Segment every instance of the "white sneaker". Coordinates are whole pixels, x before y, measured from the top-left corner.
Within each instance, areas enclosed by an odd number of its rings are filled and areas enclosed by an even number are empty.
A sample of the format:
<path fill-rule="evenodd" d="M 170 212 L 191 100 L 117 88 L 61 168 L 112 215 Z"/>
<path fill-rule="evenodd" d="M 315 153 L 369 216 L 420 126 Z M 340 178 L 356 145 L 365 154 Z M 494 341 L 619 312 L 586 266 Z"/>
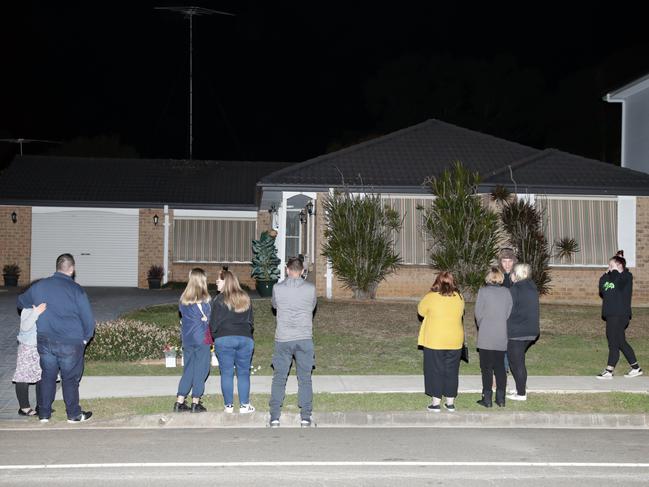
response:
<path fill-rule="evenodd" d="M 520 395 L 516 393 L 515 394 L 511 394 L 507 395 L 507 398 L 511 400 L 518 401 L 526 401 L 527 399 L 527 395 Z"/>
<path fill-rule="evenodd" d="M 234 411 L 234 406 L 231 404 L 224 406 L 224 412 L 230 414 L 232 414 Z"/>
<path fill-rule="evenodd" d="M 597 375 L 596 378 L 598 379 L 609 380 L 613 379 L 614 374 L 612 370 L 606 369 L 604 369 L 604 371 Z"/>
<path fill-rule="evenodd" d="M 269 426 L 272 428 L 278 428 L 280 425 L 280 423 L 279 419 L 275 419 L 270 421 Z"/>
<path fill-rule="evenodd" d="M 632 368 L 628 373 L 623 376 L 626 378 L 630 378 L 637 377 L 643 375 L 643 371 L 641 368 L 637 368 L 637 369 Z"/>
<path fill-rule="evenodd" d="M 239 413 L 242 414 L 249 414 L 255 412 L 255 407 L 250 404 L 244 404 L 240 405 Z"/>

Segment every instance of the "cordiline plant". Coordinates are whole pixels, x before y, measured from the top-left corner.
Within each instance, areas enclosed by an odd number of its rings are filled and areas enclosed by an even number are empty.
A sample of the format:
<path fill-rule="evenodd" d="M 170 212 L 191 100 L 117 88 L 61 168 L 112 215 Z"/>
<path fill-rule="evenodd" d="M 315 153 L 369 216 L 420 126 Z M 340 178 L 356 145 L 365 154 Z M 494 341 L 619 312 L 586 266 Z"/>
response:
<path fill-rule="evenodd" d="M 427 207 L 420 207 L 424 217 L 424 229 L 431 243 L 430 254 L 431 266 L 437 270 L 452 272 L 461 291 L 475 294 L 484 282 L 484 277 L 489 267 L 496 258 L 500 236 L 498 215 L 484 205 L 477 191 L 480 180 L 479 173 L 468 171 L 458 160 L 450 170 L 446 170 L 438 177 L 430 178 L 428 182 L 436 199 Z"/>
<path fill-rule="evenodd" d="M 402 222 L 397 212 L 384 204 L 379 196 L 371 193 L 354 194 L 347 190 L 339 190 L 325 198 L 324 204 L 326 228 L 324 233 L 325 241 L 322 254 L 330 260 L 334 271 L 345 287 L 351 290 L 355 299 L 375 299 L 377 285 L 398 267 L 401 262 L 399 254 L 395 252 L 392 232 L 401 228 Z"/>

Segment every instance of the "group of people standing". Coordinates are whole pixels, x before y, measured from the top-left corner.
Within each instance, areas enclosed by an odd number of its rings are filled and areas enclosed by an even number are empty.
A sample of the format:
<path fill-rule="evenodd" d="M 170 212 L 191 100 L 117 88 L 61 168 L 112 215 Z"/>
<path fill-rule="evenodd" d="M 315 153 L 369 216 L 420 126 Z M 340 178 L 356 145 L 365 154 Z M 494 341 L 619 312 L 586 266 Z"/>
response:
<path fill-rule="evenodd" d="M 218 360 L 221 377 L 221 392 L 223 397 L 225 413 L 234 413 L 234 377 L 236 372 L 240 415 L 254 412 L 255 408 L 250 402 L 250 372 L 254 347 L 254 318 L 250 297 L 242 289 L 236 276 L 226 269 L 219 271 L 216 283 L 219 294 L 212 299 L 208 292 L 207 276 L 201 268 L 190 270 L 188 285 L 181 296 L 179 306 L 184 364 L 183 374 L 179 382 L 176 401 L 172 411 L 197 413 L 207 411 L 201 402 L 210 369 L 212 344 Z M 298 398 L 302 426 L 310 426 L 312 422 L 312 384 L 311 377 L 315 359 L 312 335 L 312 321 L 317 301 L 315 286 L 301 278 L 303 267 L 301 259 L 291 258 L 286 265 L 287 278 L 274 286 L 271 303 L 277 318 L 274 351 L 272 360 L 273 376 L 270 403 L 270 427 L 278 427 L 285 394 L 286 383 L 292 363 L 295 359 L 298 384 Z M 191 391 L 192 405 L 187 404 L 186 399 Z"/>
<path fill-rule="evenodd" d="M 539 294 L 529 264 L 516 262 L 516 255 L 512 249 L 501 249 L 497 267 L 492 267 L 486 274 L 484 286 L 479 289 L 475 305 L 475 319 L 482 380 L 482 397 L 476 403 L 488 408 L 493 406 L 494 375 L 495 379 L 495 404 L 504 408 L 507 399 L 518 401 L 527 401 L 527 370 L 525 358 L 528 349 L 540 336 Z M 451 272 L 442 272 L 437 275 L 430 292 L 419 302 L 418 313 L 422 320 L 418 342 L 423 351 L 423 364 L 425 393 L 433 399 L 427 410 L 438 413 L 445 397 L 444 408 L 450 412 L 455 411 L 455 400 L 458 390 L 458 378 L 462 348 L 466 345 L 463 325 L 464 301 Z M 602 316 L 606 321 L 606 332 L 609 348 L 608 366 L 597 377 L 601 379 L 612 379 L 621 350 L 632 368 L 624 377 L 633 378 L 643 374 L 633 350 L 626 340 L 625 331 L 631 318 L 632 275 L 626 267 L 622 250 L 610 259 L 608 270 L 599 281 L 599 293 L 602 298 Z M 512 376 L 517 387 L 507 395 L 506 391 L 508 371 Z"/>
<path fill-rule="evenodd" d="M 21 315 L 16 371 L 14 377 L 21 416 L 37 416 L 43 423 L 50 420 L 59 374 L 68 421 L 74 423 L 88 420 L 93 412 L 81 410 L 79 403 L 79 384 L 83 372 L 85 347 L 94 335 L 95 321 L 86 292 L 74 281 L 75 263 L 72 254 L 63 254 L 57 258 L 55 275 L 32 284 L 17 300 Z M 218 273 L 216 284 L 219 294 L 211 299 L 205 272 L 197 267 L 191 271 L 179 304 L 184 366 L 173 411 L 199 413 L 207 410 L 201 402 L 210 368 L 212 344 L 218 357 L 225 414 L 234 412 L 234 377 L 236 373 L 240 415 L 256 411 L 250 401 L 250 372 L 254 347 L 254 318 L 250 297 L 241 287 L 236 276 L 225 268 Z M 475 303 L 475 319 L 482 380 L 482 397 L 477 403 L 492 408 L 494 375 L 497 406 L 504 407 L 506 399 L 527 401 L 526 352 L 540 335 L 539 296 L 529 264 L 517 263 L 513 249 L 502 249 L 498 265 L 488 271 Z M 315 285 L 303 279 L 303 263 L 298 257 L 287 260 L 285 280 L 274 286 L 271 302 L 277 321 L 272 361 L 273 373 L 270 404 L 270 427 L 279 426 L 288 375 L 295 360 L 298 385 L 298 401 L 302 426 L 312 426 L 312 373 L 315 363 L 312 327 L 317 301 Z M 463 322 L 465 303 L 451 272 L 441 272 L 436 277 L 431 290 L 417 305 L 422 322 L 417 343 L 423 350 L 425 393 L 432 398 L 428 411 L 439 412 L 441 407 L 454 412 L 458 389 L 459 367 L 465 340 Z M 610 260 L 607 272 L 600 278 L 599 287 L 609 349 L 607 367 L 596 378 L 612 380 L 621 350 L 631 367 L 624 377 L 631 378 L 643 375 L 635 354 L 624 335 L 631 318 L 632 278 L 621 250 Z M 37 407 L 33 409 L 29 406 L 28 387 L 30 383 L 36 383 Z M 506 395 L 507 369 L 511 372 L 517 389 Z"/>

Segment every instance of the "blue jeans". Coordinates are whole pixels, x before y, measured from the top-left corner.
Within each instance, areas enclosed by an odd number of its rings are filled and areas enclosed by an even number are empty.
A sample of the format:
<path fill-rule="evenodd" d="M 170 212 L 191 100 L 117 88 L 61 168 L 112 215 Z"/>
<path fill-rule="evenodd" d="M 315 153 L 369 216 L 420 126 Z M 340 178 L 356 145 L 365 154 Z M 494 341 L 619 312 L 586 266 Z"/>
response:
<path fill-rule="evenodd" d="M 298 387 L 298 405 L 301 411 L 301 419 L 310 419 L 312 411 L 312 371 L 315 364 L 314 347 L 312 339 L 284 342 L 275 342 L 272 364 L 274 370 L 272 382 L 270 405 L 270 420 L 279 420 L 285 394 L 286 384 L 293 358 L 295 358 Z"/>
<path fill-rule="evenodd" d="M 210 371 L 211 355 L 210 350 L 211 346 L 208 344 L 202 344 L 198 345 L 183 345 L 183 358 L 184 364 L 183 373 L 179 383 L 177 395 L 187 397 L 190 391 L 192 392 L 192 398 L 199 398 L 203 395 L 206 381 Z"/>
<path fill-rule="evenodd" d="M 249 404 L 250 380 L 250 368 L 252 356 L 254 348 L 254 342 L 252 338 L 241 336 L 223 336 L 215 339 L 215 349 L 219 363 L 221 378 L 221 389 L 225 405 L 233 405 L 234 369 L 236 366 L 237 385 L 239 400 L 240 404 Z"/>
<path fill-rule="evenodd" d="M 57 376 L 60 371 L 63 394 L 68 419 L 73 419 L 81 415 L 81 408 L 79 404 L 79 383 L 83 374 L 85 345 L 81 342 L 73 344 L 65 343 L 42 336 L 38 336 L 37 348 L 40 356 L 40 363 L 42 371 L 40 393 L 38 398 L 39 418 L 50 418 L 52 405 L 55 398 Z"/>

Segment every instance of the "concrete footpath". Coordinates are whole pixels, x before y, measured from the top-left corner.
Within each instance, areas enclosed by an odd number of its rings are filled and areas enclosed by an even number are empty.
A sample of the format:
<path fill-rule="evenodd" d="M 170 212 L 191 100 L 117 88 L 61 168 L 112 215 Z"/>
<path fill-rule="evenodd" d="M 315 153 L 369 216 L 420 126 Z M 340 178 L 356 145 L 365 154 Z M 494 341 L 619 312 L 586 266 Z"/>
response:
<path fill-rule="evenodd" d="M 80 399 L 117 397 L 174 396 L 181 376 L 85 376 L 80 384 Z M 324 375 L 313 375 L 313 393 L 423 393 L 423 375 L 342 375 L 338 376 Z M 530 394 L 539 393 L 589 393 L 608 392 L 649 393 L 649 375 L 630 379 L 617 377 L 611 380 L 600 380 L 594 377 L 576 376 L 529 376 L 528 381 L 528 390 Z M 481 377 L 477 376 L 460 376 L 459 393 L 477 393 L 482 390 Z M 272 376 L 252 375 L 251 380 L 251 393 L 270 393 Z M 209 377 L 206 386 L 206 394 L 220 393 L 220 377 L 214 374 Z M 297 381 L 295 375 L 290 375 L 287 385 L 287 394 L 297 393 Z M 509 387 L 514 388 L 513 380 L 509 379 Z M 62 399 L 60 389 L 57 394 L 57 399 Z"/>

